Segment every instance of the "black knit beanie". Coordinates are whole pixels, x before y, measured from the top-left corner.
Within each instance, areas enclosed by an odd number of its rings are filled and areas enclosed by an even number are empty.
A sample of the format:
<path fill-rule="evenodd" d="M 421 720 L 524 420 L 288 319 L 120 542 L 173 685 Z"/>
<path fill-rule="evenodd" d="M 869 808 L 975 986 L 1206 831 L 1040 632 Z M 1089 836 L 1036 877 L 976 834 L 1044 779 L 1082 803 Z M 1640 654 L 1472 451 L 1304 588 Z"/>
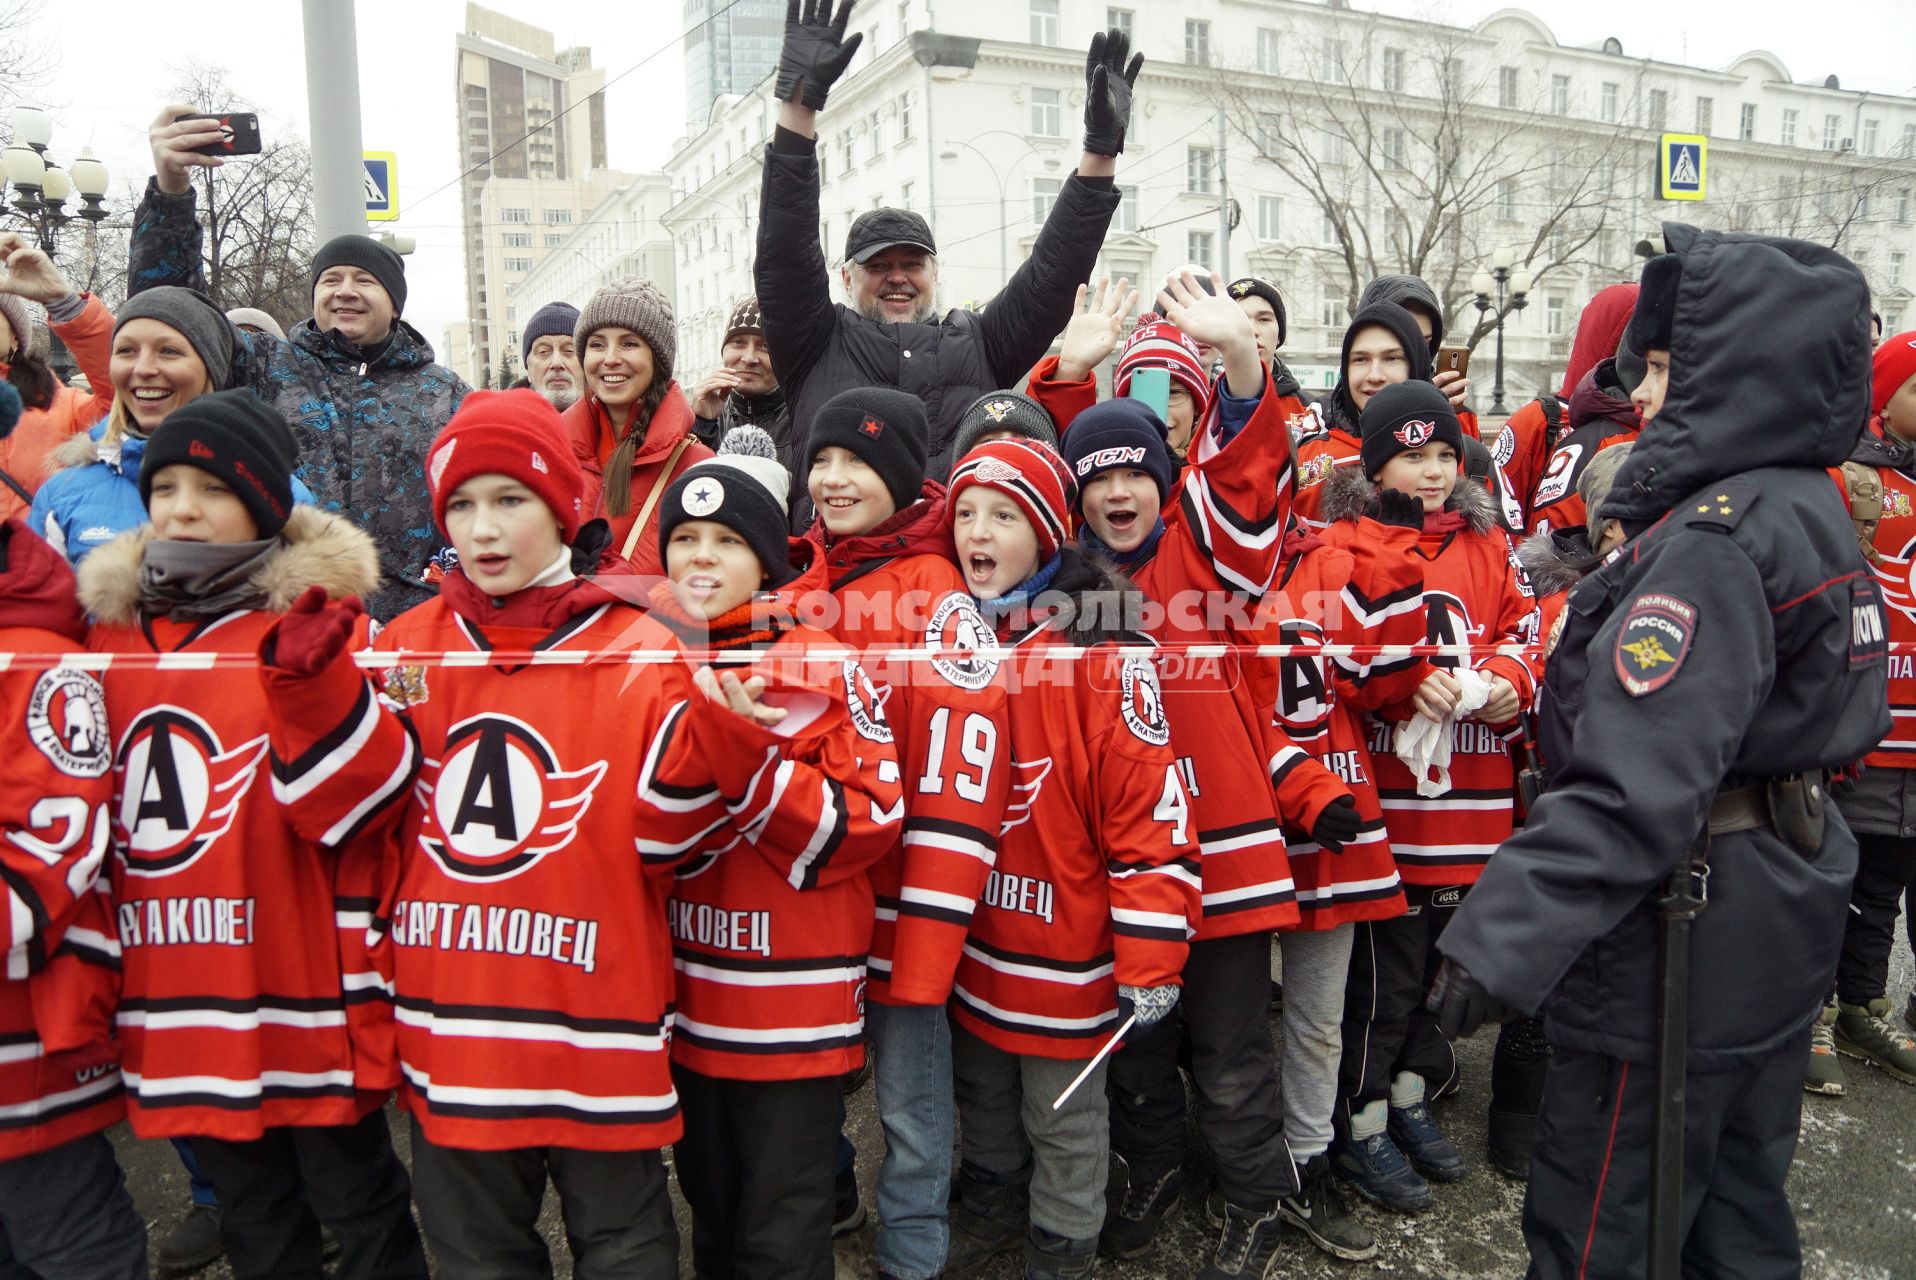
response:
<path fill-rule="evenodd" d="M 1384 465 L 1399 453 L 1437 443 L 1448 444 L 1456 453 L 1461 467 L 1465 459 L 1464 433 L 1446 394 L 1428 382 L 1413 380 L 1389 385 L 1373 395 L 1361 414 L 1361 462 L 1366 478 L 1374 480 Z"/>
<path fill-rule="evenodd" d="M 1227 289 L 1230 297 L 1239 300 L 1249 297 L 1257 297 L 1266 301 L 1273 309 L 1278 327 L 1277 348 L 1282 348 L 1286 340 L 1287 322 L 1287 312 L 1282 298 L 1274 283 L 1260 277 L 1244 277 L 1232 282 Z"/>
<path fill-rule="evenodd" d="M 668 489 L 660 505 L 658 532 L 661 563 L 666 560 L 673 530 L 688 520 L 709 520 L 732 529 L 744 538 L 758 559 L 770 587 L 782 586 L 791 576 L 786 495 L 790 487 L 790 475 L 777 461 L 776 447 L 768 433 L 747 424 L 728 431 L 715 455 L 687 469 Z"/>
<path fill-rule="evenodd" d="M 313 258 L 311 281 L 315 290 L 322 274 L 331 267 L 340 266 L 356 267 L 367 271 L 375 277 L 391 298 L 396 318 L 403 313 L 407 295 L 407 288 L 403 257 L 390 247 L 368 236 L 347 233 L 334 238 L 320 248 Z"/>
<path fill-rule="evenodd" d="M 1645 262 L 1635 308 L 1625 332 L 1624 343 L 1630 352 L 1640 357 L 1652 350 L 1669 350 L 1673 335 L 1674 311 L 1682 274 L 1682 261 L 1676 254 L 1665 253 Z"/>
<path fill-rule="evenodd" d="M 298 458 L 298 446 L 288 424 L 279 412 L 249 391 L 233 390 L 201 395 L 168 415 L 155 431 L 145 449 L 137 484 L 142 502 L 148 505 L 154 476 L 165 467 L 178 464 L 195 467 L 225 481 L 252 516 L 262 539 L 279 535 L 293 509 L 292 473 Z"/>
<path fill-rule="evenodd" d="M 955 465 L 986 435 L 1002 432 L 1043 443 L 1057 450 L 1058 436 L 1055 424 L 1042 405 L 1018 391 L 1001 390 L 986 393 L 975 400 L 964 410 L 954 434 L 951 456 Z"/>
<path fill-rule="evenodd" d="M 893 499 L 895 509 L 901 511 L 919 500 L 925 480 L 929 426 L 923 405 L 916 397 L 893 389 L 867 386 L 848 389 L 829 399 L 814 415 L 807 441 L 807 467 L 824 448 L 836 446 L 853 453 L 880 475 Z"/>
<path fill-rule="evenodd" d="M 1351 351 L 1358 335 L 1367 328 L 1383 328 L 1397 337 L 1408 362 L 1408 380 L 1429 382 L 1433 375 L 1432 356 L 1412 313 L 1395 303 L 1382 302 L 1360 308 L 1344 332 L 1338 366 L 1339 378 L 1332 395 L 1338 412 L 1355 427 L 1360 413 L 1350 390 L 1348 373 Z"/>

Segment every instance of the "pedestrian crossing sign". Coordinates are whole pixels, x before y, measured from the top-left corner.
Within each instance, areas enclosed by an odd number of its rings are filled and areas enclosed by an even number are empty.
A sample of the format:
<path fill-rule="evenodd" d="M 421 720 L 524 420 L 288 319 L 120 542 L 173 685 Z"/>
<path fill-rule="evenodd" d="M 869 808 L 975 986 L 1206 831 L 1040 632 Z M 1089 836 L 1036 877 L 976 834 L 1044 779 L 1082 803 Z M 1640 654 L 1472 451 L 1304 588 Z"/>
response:
<path fill-rule="evenodd" d="M 368 221 L 392 221 L 399 217 L 396 184 L 396 153 L 363 152 L 363 180 L 365 191 L 365 215 Z"/>
<path fill-rule="evenodd" d="M 1660 141 L 1660 160 L 1659 164 L 1660 198 L 1664 200 L 1699 201 L 1705 199 L 1705 187 L 1708 138 L 1700 135 L 1662 134 Z"/>

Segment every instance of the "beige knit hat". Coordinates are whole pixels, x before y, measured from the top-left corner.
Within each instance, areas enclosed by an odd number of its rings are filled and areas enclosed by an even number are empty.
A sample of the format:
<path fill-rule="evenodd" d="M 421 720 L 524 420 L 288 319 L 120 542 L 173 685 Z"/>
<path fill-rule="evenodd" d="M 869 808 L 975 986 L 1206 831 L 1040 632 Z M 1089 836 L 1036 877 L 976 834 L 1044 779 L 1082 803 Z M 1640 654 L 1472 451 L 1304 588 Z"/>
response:
<path fill-rule="evenodd" d="M 671 302 L 653 281 L 635 274 L 594 293 L 581 311 L 574 331 L 575 345 L 582 356 L 590 333 L 605 327 L 623 327 L 637 333 L 652 350 L 656 378 L 668 381 L 672 378 L 676 355 L 675 317 Z"/>

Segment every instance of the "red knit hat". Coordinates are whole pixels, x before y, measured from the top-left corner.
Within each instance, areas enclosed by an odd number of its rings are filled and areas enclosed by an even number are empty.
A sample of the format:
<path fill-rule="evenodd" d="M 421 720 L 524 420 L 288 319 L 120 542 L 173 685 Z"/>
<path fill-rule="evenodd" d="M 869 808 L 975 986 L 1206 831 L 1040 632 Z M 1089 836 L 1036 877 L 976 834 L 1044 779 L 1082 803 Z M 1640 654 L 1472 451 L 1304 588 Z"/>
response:
<path fill-rule="evenodd" d="M 583 521 L 584 478 L 557 411 L 545 398 L 530 389 L 468 392 L 456 413 L 435 438 L 428 451 L 427 472 L 435 521 L 442 535 L 446 535 L 446 506 L 452 493 L 464 482 L 478 475 L 501 474 L 520 482 L 542 499 L 560 525 L 562 540 L 571 543 Z"/>
<path fill-rule="evenodd" d="M 1154 313 L 1146 312 L 1139 320 L 1120 355 L 1114 379 L 1114 394 L 1124 397 L 1128 392 L 1132 373 L 1138 369 L 1167 369 L 1172 379 L 1185 386 L 1193 401 L 1196 419 L 1201 420 L 1207 412 L 1212 394 L 1207 372 L 1195 344 L 1175 325 Z"/>
<path fill-rule="evenodd" d="M 1880 415 L 1890 397 L 1912 377 L 1916 377 L 1916 330 L 1890 337 L 1875 351 L 1872 363 L 1873 371 L 1871 405 L 1872 415 Z"/>
<path fill-rule="evenodd" d="M 1056 451 L 1037 441 L 1020 438 L 1007 438 L 978 445 L 965 455 L 951 474 L 946 501 L 948 513 L 955 511 L 961 494 L 971 487 L 985 486 L 1014 500 L 1036 532 L 1042 560 L 1048 560 L 1070 535 L 1070 517 L 1074 486 L 1065 463 Z"/>

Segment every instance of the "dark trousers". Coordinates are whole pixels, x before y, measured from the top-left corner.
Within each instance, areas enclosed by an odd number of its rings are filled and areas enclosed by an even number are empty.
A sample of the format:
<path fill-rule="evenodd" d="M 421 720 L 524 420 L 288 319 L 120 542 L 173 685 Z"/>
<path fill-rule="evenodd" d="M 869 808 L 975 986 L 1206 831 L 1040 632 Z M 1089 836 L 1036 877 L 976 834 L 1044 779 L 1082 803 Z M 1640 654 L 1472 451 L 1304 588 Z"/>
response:
<path fill-rule="evenodd" d="M 1523 1217 L 1532 1280 L 1601 1276 L 1611 1280 L 1645 1276 L 1653 1141 L 1654 1068 L 1555 1046 L 1548 1070 Z M 1689 1280 L 1775 1280 L 1801 1275 L 1800 1247 L 1785 1183 L 1797 1139 L 1809 1037 L 1801 1036 L 1789 1048 L 1748 1068 L 1688 1075 L 1684 1145 L 1683 1274 Z"/>
<path fill-rule="evenodd" d="M 413 1186 L 421 1223 L 441 1280 L 549 1280 L 553 1273 L 549 1251 L 537 1225 L 548 1173 L 559 1197 L 576 1280 L 670 1280 L 677 1275 L 677 1237 L 663 1159 L 657 1150 L 605 1152 L 556 1147 L 479 1151 L 433 1145 L 415 1121 L 413 1128 Z"/>
<path fill-rule="evenodd" d="M 411 1212 L 407 1172 L 393 1151 L 384 1112 L 376 1109 L 355 1125 L 271 1128 L 260 1139 L 239 1142 L 203 1137 L 189 1139 L 201 1172 L 216 1190 L 221 1210 L 221 1238 L 235 1277 L 270 1277 L 274 1280 L 320 1280 L 323 1274 L 320 1223 L 332 1230 L 342 1250 L 332 1275 L 342 1278 L 426 1280 L 427 1265 Z"/>
<path fill-rule="evenodd" d="M 135 1210 L 109 1141 L 97 1132 L 38 1153 L 0 1162 L 0 1280 L 148 1280 L 147 1242 L 144 1222 Z"/>
<path fill-rule="evenodd" d="M 673 1070 L 685 1123 L 685 1135 L 673 1148 L 679 1186 L 691 1210 L 694 1268 L 699 1280 L 830 1280 L 834 1272 L 832 1229 L 841 1076 L 769 1082 L 718 1079 L 677 1066 Z"/>
<path fill-rule="evenodd" d="M 1178 1060 L 1180 1037 L 1188 1036 L 1200 1134 L 1213 1152 L 1219 1189 L 1232 1204 L 1266 1211 L 1282 1196 L 1297 1189 L 1296 1173 L 1285 1137 L 1276 1058 L 1269 1022 L 1271 933 L 1257 933 L 1192 943 L 1177 1009 L 1158 1025 L 1130 1038 L 1110 1059 L 1108 1081 L 1112 1149 L 1124 1158 L 1133 1180 L 1151 1180 L 1184 1162 L 1185 1104 Z"/>
<path fill-rule="evenodd" d="M 1859 859 L 1836 977 L 1836 994 L 1841 1001 L 1860 1005 L 1885 996 L 1889 961 L 1901 899 L 1916 878 L 1916 839 L 1858 832 Z"/>
<path fill-rule="evenodd" d="M 1408 913 L 1391 919 L 1356 923 L 1347 985 L 1339 1085 L 1339 1119 L 1346 1120 L 1350 1112 L 1389 1095 L 1392 1079 L 1400 1072 L 1411 1071 L 1425 1078 L 1429 1096 L 1435 1096 L 1451 1082 L 1457 1069 L 1454 1051 L 1423 1002 L 1440 960 L 1435 944 L 1463 897 L 1464 888 L 1405 885 Z"/>

